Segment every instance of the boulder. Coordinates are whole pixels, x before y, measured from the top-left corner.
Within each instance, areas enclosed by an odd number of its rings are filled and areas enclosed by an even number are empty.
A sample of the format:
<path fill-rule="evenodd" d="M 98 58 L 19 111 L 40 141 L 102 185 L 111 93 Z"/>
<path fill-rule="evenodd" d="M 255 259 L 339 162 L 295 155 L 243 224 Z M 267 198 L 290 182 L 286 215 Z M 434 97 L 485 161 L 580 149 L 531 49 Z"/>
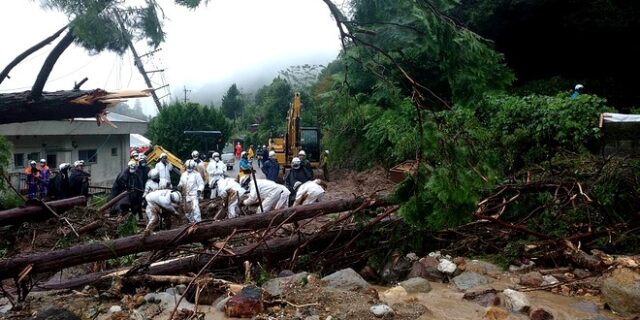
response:
<path fill-rule="evenodd" d="M 244 287 L 239 294 L 232 297 L 227 301 L 224 307 L 224 312 L 227 317 L 250 318 L 260 313 L 264 310 L 263 292 L 261 288 L 253 287 Z"/>
<path fill-rule="evenodd" d="M 447 259 L 441 259 L 437 267 L 438 271 L 442 272 L 446 274 L 454 274 L 457 268 L 456 264 Z"/>
<path fill-rule="evenodd" d="M 493 282 L 493 280 L 483 275 L 473 272 L 469 271 L 465 271 L 452 279 L 455 285 L 461 290 L 465 290 Z"/>
<path fill-rule="evenodd" d="M 490 290 L 472 291 L 466 292 L 463 297 L 463 299 L 476 303 L 484 307 L 495 306 L 500 305 L 500 299 L 497 295 L 496 289 L 488 289 Z"/>
<path fill-rule="evenodd" d="M 286 269 L 281 271 L 280 271 L 277 277 L 280 278 L 292 276 L 295 274 L 293 271 Z"/>
<path fill-rule="evenodd" d="M 427 293 L 431 291 L 431 287 L 428 281 L 427 280 L 422 278 L 416 277 L 417 278 L 413 278 L 400 282 L 400 287 L 401 286 L 409 293 Z"/>
<path fill-rule="evenodd" d="M 404 279 L 410 271 L 413 261 L 409 258 L 405 256 L 397 256 L 399 257 L 392 258 L 383 268 L 380 274 L 382 280 L 387 283 L 396 283 L 402 279 Z"/>
<path fill-rule="evenodd" d="M 535 272 L 530 272 L 525 274 L 520 277 L 520 285 L 530 287 L 536 287 L 540 286 L 543 282 L 544 280 L 542 275 L 540 272 L 534 271 Z"/>
<path fill-rule="evenodd" d="M 559 280 L 552 275 L 545 275 L 541 278 L 543 278 L 543 282 L 542 285 L 550 285 L 554 284 L 559 283 Z"/>
<path fill-rule="evenodd" d="M 268 281 L 263 284 L 262 287 L 269 295 L 274 297 L 282 295 L 284 289 L 295 285 L 300 283 L 308 276 L 308 272 L 300 272 L 302 273 L 295 274 L 290 276 L 275 278 Z"/>
<path fill-rule="evenodd" d="M 110 313 L 115 313 L 120 312 L 122 311 L 122 307 L 118 305 L 114 305 L 110 307 L 109 310 Z"/>
<path fill-rule="evenodd" d="M 530 303 L 526 295 L 520 292 L 511 289 L 507 289 L 503 291 L 505 298 L 505 304 L 507 308 L 511 311 L 516 312 L 528 312 L 530 309 Z"/>
<path fill-rule="evenodd" d="M 601 289 L 604 299 L 612 310 L 623 315 L 628 316 L 640 314 L 640 274 L 627 268 L 620 269 L 616 269 L 602 281 Z"/>
<path fill-rule="evenodd" d="M 67 309 L 61 308 L 51 308 L 43 311 L 39 313 L 31 319 L 38 320 L 79 320 L 82 319 L 72 312 Z"/>
<path fill-rule="evenodd" d="M 370 311 L 377 317 L 385 317 L 386 315 L 390 315 L 394 314 L 394 310 L 392 308 L 385 304 L 379 304 L 371 306 Z"/>
<path fill-rule="evenodd" d="M 592 275 L 591 272 L 585 269 L 580 269 L 578 268 L 573 270 L 573 274 L 576 275 L 574 276 L 580 279 L 589 277 Z"/>
<path fill-rule="evenodd" d="M 532 310 L 529 315 L 530 319 L 533 320 L 554 320 L 554 315 L 544 309 L 540 308 L 539 308 Z"/>
<path fill-rule="evenodd" d="M 326 283 L 327 286 L 340 289 L 349 290 L 354 290 L 366 288 L 370 286 L 368 282 L 363 279 L 360 275 L 351 268 L 347 268 L 333 273 L 321 279 Z"/>
<path fill-rule="evenodd" d="M 465 267 L 465 271 L 470 271 L 485 275 L 496 274 L 501 272 L 502 270 L 501 268 L 491 263 L 480 260 L 472 260 L 466 262 Z"/>
<path fill-rule="evenodd" d="M 438 270 L 438 265 L 439 263 L 437 259 L 433 257 L 429 256 L 422 258 L 418 261 L 413 263 L 412 267 L 407 278 L 421 277 L 426 279 L 430 281 L 442 283 L 444 278 L 444 274 Z"/>

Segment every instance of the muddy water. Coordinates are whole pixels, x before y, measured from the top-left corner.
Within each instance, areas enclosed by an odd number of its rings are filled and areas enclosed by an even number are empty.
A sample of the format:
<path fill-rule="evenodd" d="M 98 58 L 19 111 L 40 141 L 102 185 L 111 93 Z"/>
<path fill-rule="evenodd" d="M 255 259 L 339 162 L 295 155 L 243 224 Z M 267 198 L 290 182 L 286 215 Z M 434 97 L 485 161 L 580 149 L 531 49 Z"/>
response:
<path fill-rule="evenodd" d="M 401 288 L 395 287 L 386 291 L 382 288 L 377 288 L 381 291 L 380 298 L 389 305 L 409 302 L 423 304 L 430 311 L 420 317 L 419 320 L 460 319 L 483 319 L 485 308 L 475 303 L 463 299 L 463 293 L 449 285 L 436 283 L 431 283 L 432 289 L 429 293 L 408 294 Z M 544 291 L 526 292 L 533 308 L 543 308 L 553 314 L 556 319 L 621 319 L 609 311 L 602 310 L 602 303 L 599 298 L 591 297 L 567 297 Z M 528 315 L 511 313 L 508 319 L 529 319 Z M 504 282 L 491 285 L 497 289 L 503 289 Z"/>

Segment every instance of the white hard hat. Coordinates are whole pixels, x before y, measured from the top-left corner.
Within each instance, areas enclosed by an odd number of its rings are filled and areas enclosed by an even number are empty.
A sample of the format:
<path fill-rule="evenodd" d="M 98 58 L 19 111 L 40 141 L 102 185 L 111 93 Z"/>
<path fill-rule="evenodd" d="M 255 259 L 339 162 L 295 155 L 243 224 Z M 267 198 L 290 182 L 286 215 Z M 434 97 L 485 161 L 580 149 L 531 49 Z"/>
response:
<path fill-rule="evenodd" d="M 216 158 L 214 157 L 220 157 L 220 154 L 218 152 L 214 152 L 212 156 L 212 157 Z"/>
<path fill-rule="evenodd" d="M 247 154 L 247 152 L 246 151 L 242 151 L 241 154 L 241 156 L 243 156 Z"/>
<path fill-rule="evenodd" d="M 186 161 L 186 168 L 189 169 L 195 169 L 197 165 L 196 162 L 190 159 Z"/>
<path fill-rule="evenodd" d="M 68 163 L 61 163 L 58 168 L 60 169 L 58 170 L 64 170 L 65 168 L 69 168 L 70 166 L 70 164 Z"/>
<path fill-rule="evenodd" d="M 300 181 L 296 181 L 293 187 L 296 191 L 302 184 Z"/>
<path fill-rule="evenodd" d="M 300 156 L 306 156 L 306 152 L 304 150 L 300 150 L 298 154 Z"/>
<path fill-rule="evenodd" d="M 133 150 L 130 154 L 131 157 L 138 157 L 139 153 L 135 150 Z"/>
<path fill-rule="evenodd" d="M 180 203 L 181 199 L 181 195 L 180 192 L 176 191 L 172 191 L 170 195 L 170 198 L 173 203 Z"/>
<path fill-rule="evenodd" d="M 329 150 L 327 150 L 323 151 L 327 154 L 329 154 Z"/>
<path fill-rule="evenodd" d="M 30 165 L 36 165 L 36 161 L 32 160 L 30 161 Z"/>
<path fill-rule="evenodd" d="M 40 159 L 39 163 L 40 162 L 41 163 L 45 163 L 46 164 L 47 163 L 46 159 Z"/>
<path fill-rule="evenodd" d="M 136 161 L 132 160 L 131 159 L 128 163 L 128 166 L 131 170 L 131 168 L 133 169 L 137 168 L 138 165 Z"/>
<path fill-rule="evenodd" d="M 292 165 L 295 164 L 300 164 L 301 162 L 300 158 L 296 157 L 295 156 L 292 160 Z"/>
<path fill-rule="evenodd" d="M 193 150 L 195 151 L 192 151 L 191 156 L 193 157 L 197 157 L 199 156 L 199 152 L 197 150 Z"/>
<path fill-rule="evenodd" d="M 577 91 L 577 90 L 581 90 L 585 88 L 584 87 L 582 84 L 577 84 L 574 89 Z"/>
<path fill-rule="evenodd" d="M 74 166 L 76 167 L 85 165 L 84 164 L 84 161 L 82 160 L 78 160 L 74 162 Z"/>
<path fill-rule="evenodd" d="M 163 152 L 163 153 L 160 154 L 160 158 L 162 159 L 163 158 L 167 158 L 167 154 Z"/>
<path fill-rule="evenodd" d="M 151 179 L 157 179 L 159 176 L 159 172 L 158 170 L 154 168 L 149 171 L 148 176 Z"/>
<path fill-rule="evenodd" d="M 276 152 L 272 150 L 272 151 L 269 152 L 269 157 L 274 157 L 276 154 Z"/>
<path fill-rule="evenodd" d="M 141 160 L 146 160 L 147 156 L 145 154 L 141 153 L 140 155 L 139 153 L 138 159 Z"/>

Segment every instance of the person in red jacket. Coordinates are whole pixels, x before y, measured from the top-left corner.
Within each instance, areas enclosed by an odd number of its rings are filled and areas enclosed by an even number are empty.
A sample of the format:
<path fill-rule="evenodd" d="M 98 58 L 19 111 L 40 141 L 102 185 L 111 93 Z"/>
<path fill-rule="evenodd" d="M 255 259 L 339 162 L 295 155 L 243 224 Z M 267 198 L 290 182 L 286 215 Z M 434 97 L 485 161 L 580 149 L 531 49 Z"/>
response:
<path fill-rule="evenodd" d="M 240 143 L 241 142 L 237 142 L 236 146 L 235 147 L 235 153 L 236 159 L 240 159 L 242 151 L 242 147 Z"/>
<path fill-rule="evenodd" d="M 49 179 L 51 174 L 51 172 L 49 168 L 45 159 L 41 159 L 40 162 L 39 172 L 40 178 L 39 185 L 40 199 L 44 199 L 46 196 L 48 192 L 49 183 Z"/>
<path fill-rule="evenodd" d="M 26 180 L 28 188 L 28 192 L 27 193 L 28 199 L 35 199 L 37 195 L 38 191 L 38 186 L 40 178 L 40 172 L 36 166 L 36 162 L 32 160 L 29 166 L 25 168 L 24 172 L 26 176 Z"/>

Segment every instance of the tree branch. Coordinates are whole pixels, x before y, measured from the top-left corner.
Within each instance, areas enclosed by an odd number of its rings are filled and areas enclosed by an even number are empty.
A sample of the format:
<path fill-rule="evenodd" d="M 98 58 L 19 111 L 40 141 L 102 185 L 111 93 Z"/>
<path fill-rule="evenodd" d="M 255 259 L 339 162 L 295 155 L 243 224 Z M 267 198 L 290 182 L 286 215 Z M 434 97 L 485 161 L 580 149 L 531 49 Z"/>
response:
<path fill-rule="evenodd" d="M 33 99 L 38 99 L 41 97 L 44 87 L 49 76 L 54 66 L 58 59 L 61 55 L 71 44 L 75 40 L 75 36 L 73 34 L 71 30 L 67 33 L 53 49 L 48 56 L 45 61 L 33 85 L 30 96 Z"/>
<path fill-rule="evenodd" d="M 65 26 L 52 35 L 33 46 L 25 51 L 19 55 L 4 68 L 0 74 L 0 85 L 6 78 L 10 78 L 8 73 L 17 65 L 30 55 L 35 52 L 47 45 L 60 36 L 60 34 L 67 28 L 67 24 Z"/>

